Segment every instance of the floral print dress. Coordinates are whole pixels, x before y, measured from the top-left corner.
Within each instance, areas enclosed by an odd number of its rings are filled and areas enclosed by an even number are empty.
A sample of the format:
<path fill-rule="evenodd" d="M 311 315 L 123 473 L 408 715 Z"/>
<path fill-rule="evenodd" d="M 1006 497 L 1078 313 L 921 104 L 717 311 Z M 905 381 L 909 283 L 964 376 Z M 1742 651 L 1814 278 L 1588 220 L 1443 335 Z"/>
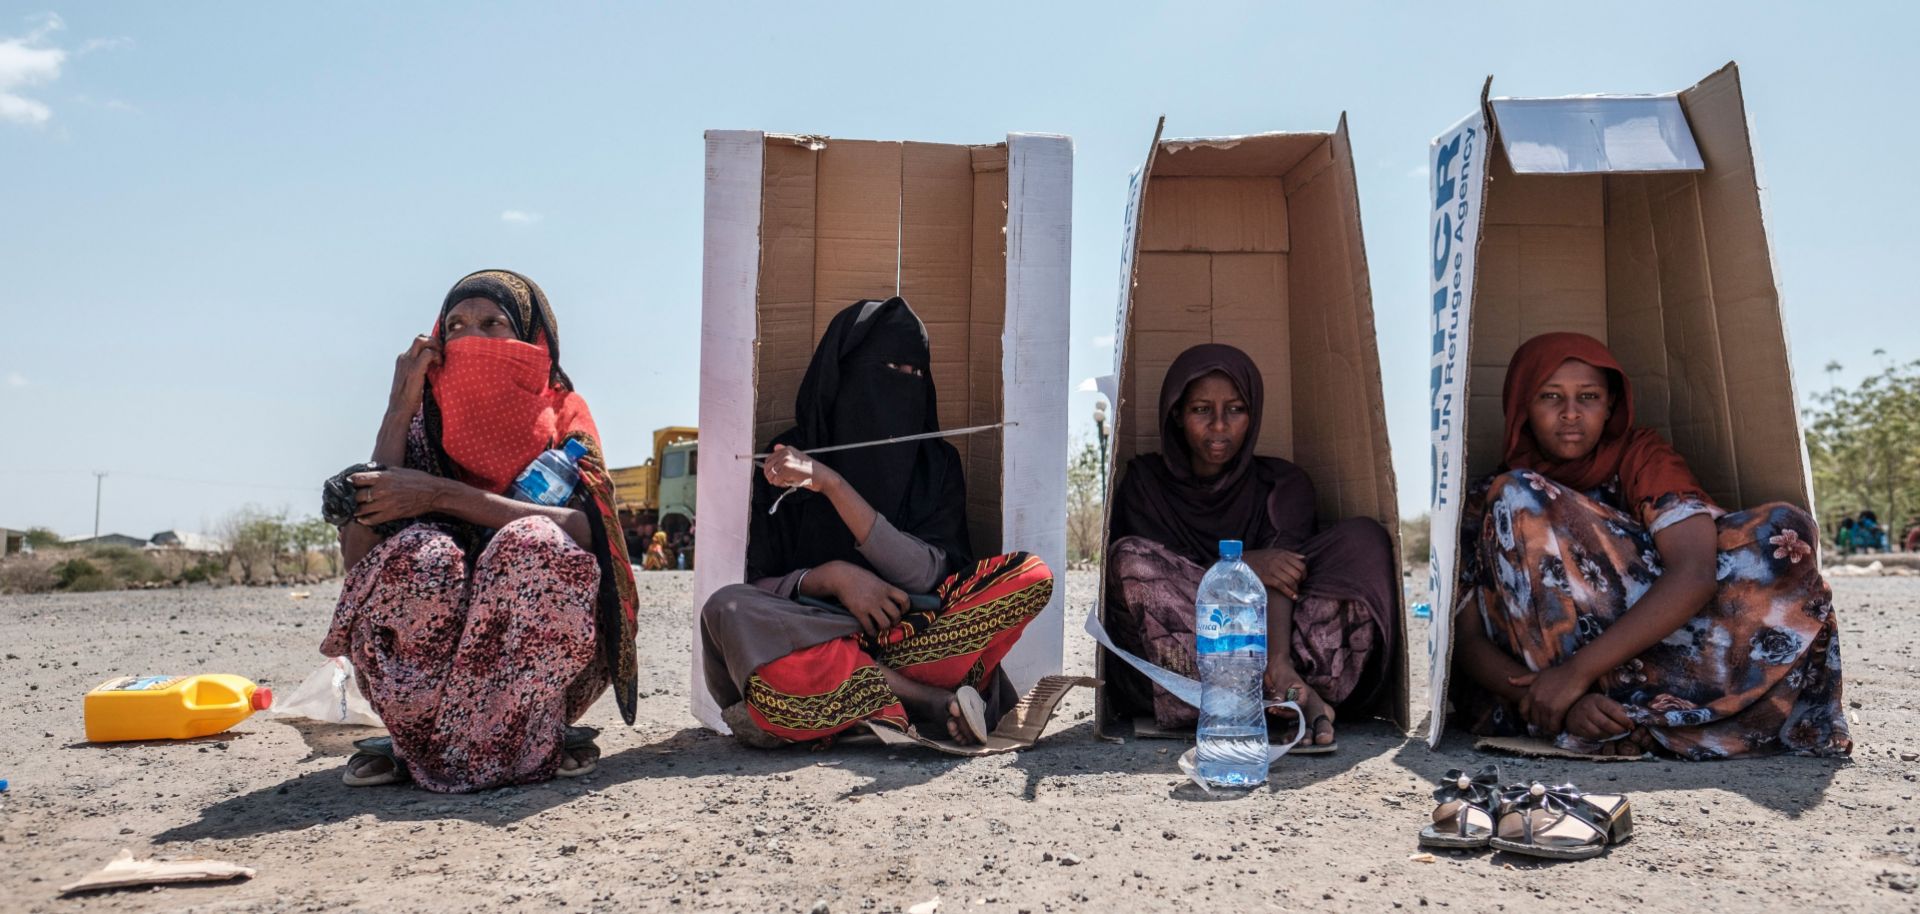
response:
<path fill-rule="evenodd" d="M 1694 760 L 1786 753 L 1814 756 L 1846 756 L 1852 745 L 1844 710 L 1838 629 L 1829 587 L 1818 572 L 1815 524 L 1806 511 L 1781 502 L 1729 514 L 1697 497 L 1668 495 L 1637 506 L 1638 519 L 1622 511 L 1619 479 L 1582 494 L 1531 471 L 1512 471 L 1485 479 L 1470 492 L 1464 528 L 1457 624 L 1478 620 L 1492 643 L 1537 672 L 1563 662 L 1625 615 L 1663 571 L 1652 535 L 1681 520 L 1701 514 L 1714 518 L 1718 539 L 1716 594 L 1708 606 L 1664 640 L 1601 678 L 1596 687 L 1623 706 L 1638 727 L 1623 738 Z M 1470 708 L 1475 733 L 1514 736 L 1528 729 L 1514 707 L 1462 681 L 1457 699 Z M 1563 733 L 1554 738 L 1564 748 L 1591 752 L 1605 748 Z"/>

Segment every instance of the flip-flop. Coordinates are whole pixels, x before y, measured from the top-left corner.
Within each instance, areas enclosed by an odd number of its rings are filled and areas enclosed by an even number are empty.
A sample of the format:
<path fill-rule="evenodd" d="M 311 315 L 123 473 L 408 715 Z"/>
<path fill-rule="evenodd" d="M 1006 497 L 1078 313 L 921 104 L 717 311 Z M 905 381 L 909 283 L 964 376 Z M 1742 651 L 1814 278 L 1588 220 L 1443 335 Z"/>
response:
<path fill-rule="evenodd" d="M 984 744 L 990 732 L 986 723 L 986 708 L 983 696 L 973 686 L 963 685 L 954 691 L 954 699 L 960 710 L 959 722 L 963 731 L 977 744 Z"/>
<path fill-rule="evenodd" d="M 391 785 L 411 780 L 405 763 L 394 750 L 390 736 L 364 738 L 354 742 L 355 752 L 349 759 L 341 779 L 347 787 L 369 787 Z M 355 760 L 375 758 L 388 760 L 390 766 L 387 770 L 373 775 L 354 775 L 353 770 Z"/>

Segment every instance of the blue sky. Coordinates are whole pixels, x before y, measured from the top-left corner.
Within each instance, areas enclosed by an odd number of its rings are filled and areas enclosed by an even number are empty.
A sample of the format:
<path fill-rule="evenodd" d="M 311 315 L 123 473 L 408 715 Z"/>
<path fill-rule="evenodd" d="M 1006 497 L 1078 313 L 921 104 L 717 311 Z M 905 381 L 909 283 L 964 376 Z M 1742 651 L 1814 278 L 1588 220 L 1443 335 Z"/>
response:
<path fill-rule="evenodd" d="M 393 357 L 430 322 L 447 285 L 475 267 L 510 266 L 540 281 L 560 314 L 567 367 L 589 399 L 616 464 L 645 459 L 653 427 L 695 421 L 704 129 L 731 128 L 952 142 L 994 142 L 1010 131 L 1064 132 L 1076 140 L 1072 377 L 1108 372 L 1123 192 L 1161 113 L 1172 136 L 1328 129 L 1349 112 L 1402 502 L 1417 511 L 1427 491 L 1424 159 L 1428 140 L 1470 110 L 1489 72 L 1500 95 L 1673 91 L 1739 59 L 1764 173 L 1800 391 L 1826 386 L 1825 363 L 1840 360 L 1848 380 L 1878 366 L 1872 350 L 1920 358 L 1915 285 L 1894 267 L 1918 250 L 1913 67 L 1902 60 L 1920 15 L 1901 4 L 1606 3 L 1572 4 L 795 4 L 600 5 L 0 3 L 0 476 L 0 525 L 91 531 L 95 470 L 107 470 L 102 528 L 144 536 L 164 528 L 206 529 L 245 502 L 314 513 L 318 480 L 366 454 L 389 387 Z M 1074 430 L 1090 429 L 1091 394 L 1074 395 Z"/>

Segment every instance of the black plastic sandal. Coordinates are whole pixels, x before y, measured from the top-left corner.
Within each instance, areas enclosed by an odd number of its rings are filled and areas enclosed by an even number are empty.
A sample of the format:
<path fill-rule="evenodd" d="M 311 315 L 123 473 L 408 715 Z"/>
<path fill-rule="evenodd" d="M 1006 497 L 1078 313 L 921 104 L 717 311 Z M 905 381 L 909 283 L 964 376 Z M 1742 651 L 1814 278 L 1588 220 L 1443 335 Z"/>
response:
<path fill-rule="evenodd" d="M 1452 849 L 1474 849 L 1487 847 L 1494 833 L 1495 819 L 1501 805 L 1499 766 L 1491 764 L 1470 775 L 1462 769 L 1450 769 L 1433 793 L 1436 806 L 1432 814 L 1433 822 L 1422 829 L 1417 842 L 1422 846 Z"/>
<path fill-rule="evenodd" d="M 1510 787 L 1502 796 L 1502 811 L 1490 845 L 1497 850 L 1552 859 L 1577 860 L 1598 856 L 1610 846 L 1632 837 L 1631 806 L 1624 796 L 1608 794 L 1584 794 L 1571 783 L 1549 788 L 1537 782 L 1525 787 Z"/>

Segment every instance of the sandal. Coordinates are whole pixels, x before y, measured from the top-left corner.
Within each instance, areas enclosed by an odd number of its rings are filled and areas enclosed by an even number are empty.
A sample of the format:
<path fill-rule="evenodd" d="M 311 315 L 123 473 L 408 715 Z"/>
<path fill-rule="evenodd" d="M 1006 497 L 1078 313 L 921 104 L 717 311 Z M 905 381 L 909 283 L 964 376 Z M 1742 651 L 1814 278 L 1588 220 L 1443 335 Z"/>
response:
<path fill-rule="evenodd" d="M 956 719 L 963 734 L 969 736 L 974 744 L 984 744 L 990 732 L 986 724 L 986 705 L 983 697 L 973 686 L 963 685 L 954 691 L 954 700 L 960 710 L 960 714 Z"/>
<path fill-rule="evenodd" d="M 388 785 L 411 781 L 407 766 L 394 749 L 390 735 L 362 739 L 354 742 L 355 752 L 348 760 L 342 779 L 347 787 L 368 787 Z M 354 770 L 357 762 L 383 760 L 389 763 L 386 770 L 370 775 L 355 775 Z"/>
<path fill-rule="evenodd" d="M 1495 834 L 1488 843 L 1497 850 L 1552 859 L 1577 860 L 1598 856 L 1611 845 L 1627 840 L 1632 834 L 1631 806 L 1623 795 L 1584 795 L 1572 783 L 1549 788 L 1537 782 L 1525 787 L 1511 787 L 1502 795 L 1502 810 Z"/>
<path fill-rule="evenodd" d="M 556 770 L 556 776 L 563 778 L 574 778 L 586 776 L 596 772 L 600 754 L 595 740 L 600 733 L 597 729 L 588 727 L 568 726 L 563 739 L 562 750 L 567 756 L 563 757 L 562 766 Z M 583 755 L 586 759 L 577 763 L 575 767 L 569 769 L 563 766 L 569 758 L 579 760 Z"/>
<path fill-rule="evenodd" d="M 1487 847 L 1494 833 L 1495 817 L 1502 806 L 1498 765 L 1489 764 L 1471 775 L 1460 769 L 1450 769 L 1432 794 L 1437 804 L 1432 814 L 1433 822 L 1421 830 L 1417 841 L 1421 846 L 1452 849 L 1474 849 Z"/>

